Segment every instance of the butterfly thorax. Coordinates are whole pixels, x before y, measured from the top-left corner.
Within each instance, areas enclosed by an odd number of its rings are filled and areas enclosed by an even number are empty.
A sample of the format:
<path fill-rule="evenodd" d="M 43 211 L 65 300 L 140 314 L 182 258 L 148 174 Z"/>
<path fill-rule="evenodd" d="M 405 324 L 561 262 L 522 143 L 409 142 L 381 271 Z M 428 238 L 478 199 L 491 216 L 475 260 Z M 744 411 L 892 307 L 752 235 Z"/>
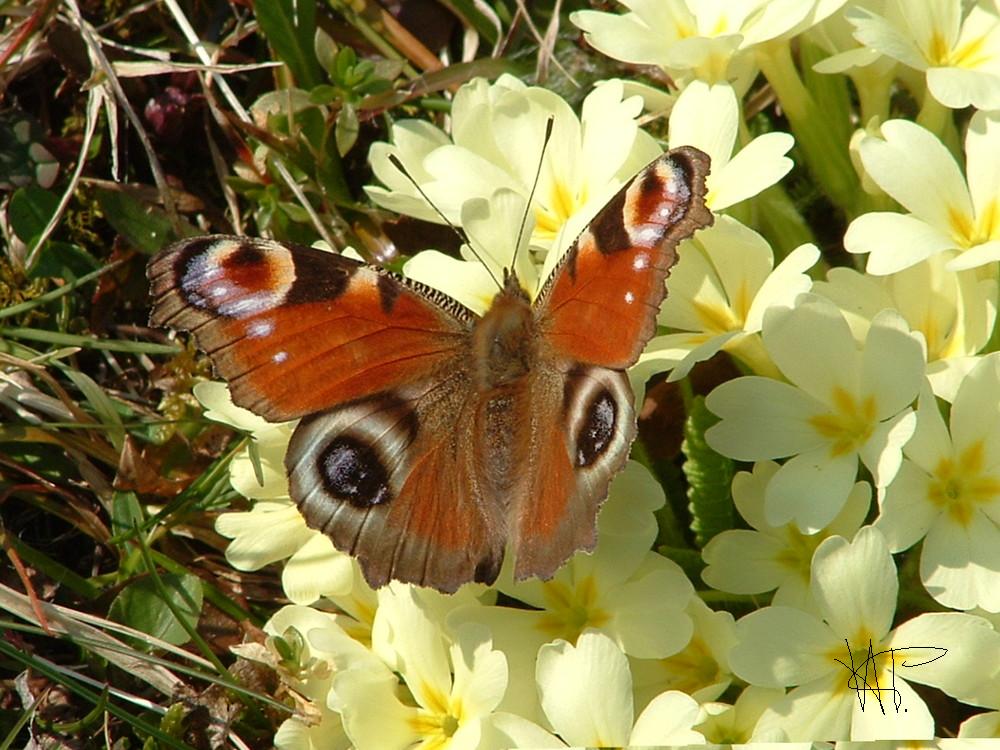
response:
<path fill-rule="evenodd" d="M 504 287 L 496 296 L 486 314 L 476 323 L 472 333 L 472 341 L 476 383 L 480 391 L 489 391 L 496 388 L 510 385 L 527 375 L 532 368 L 536 359 L 537 341 L 535 334 L 535 321 L 530 299 L 513 274 L 508 274 Z"/>

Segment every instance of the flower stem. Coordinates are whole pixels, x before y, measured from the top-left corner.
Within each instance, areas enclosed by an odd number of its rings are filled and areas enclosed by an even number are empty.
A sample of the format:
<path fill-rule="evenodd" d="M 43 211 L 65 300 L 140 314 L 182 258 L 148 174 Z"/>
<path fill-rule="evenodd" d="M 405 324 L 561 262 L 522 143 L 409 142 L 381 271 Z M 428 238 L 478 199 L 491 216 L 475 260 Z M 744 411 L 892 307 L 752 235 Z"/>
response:
<path fill-rule="evenodd" d="M 859 189 L 857 177 L 848 157 L 847 143 L 838 131 L 836 117 L 820 108 L 797 72 L 787 40 L 776 40 L 758 46 L 757 61 L 777 96 L 782 108 L 791 124 L 797 143 L 811 171 L 828 197 L 849 215 L 853 215 L 854 201 Z"/>

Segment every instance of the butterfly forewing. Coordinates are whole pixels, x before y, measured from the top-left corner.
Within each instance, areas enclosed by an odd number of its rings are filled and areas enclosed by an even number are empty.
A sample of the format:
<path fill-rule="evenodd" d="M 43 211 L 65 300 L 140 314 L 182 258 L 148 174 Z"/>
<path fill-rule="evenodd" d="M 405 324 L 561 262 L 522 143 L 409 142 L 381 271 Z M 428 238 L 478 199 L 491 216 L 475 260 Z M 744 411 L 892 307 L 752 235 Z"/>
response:
<path fill-rule="evenodd" d="M 633 365 L 655 330 L 655 317 L 666 292 L 664 280 L 677 258 L 675 247 L 697 229 L 712 224 L 712 214 L 704 204 L 705 182 L 709 167 L 708 156 L 693 148 L 682 147 L 670 151 L 643 169 L 600 211 L 566 253 L 538 297 L 537 308 L 544 340 L 555 356 L 621 370 Z"/>
<path fill-rule="evenodd" d="M 235 403 L 273 421 L 285 421 L 324 410 L 338 404 L 431 376 L 462 356 L 468 331 L 476 316 L 446 295 L 350 259 L 317 249 L 243 237 L 209 236 L 178 242 L 156 255 L 148 269 L 154 301 L 151 323 L 193 332 L 199 347 L 209 354 L 217 372 L 229 382 Z"/>

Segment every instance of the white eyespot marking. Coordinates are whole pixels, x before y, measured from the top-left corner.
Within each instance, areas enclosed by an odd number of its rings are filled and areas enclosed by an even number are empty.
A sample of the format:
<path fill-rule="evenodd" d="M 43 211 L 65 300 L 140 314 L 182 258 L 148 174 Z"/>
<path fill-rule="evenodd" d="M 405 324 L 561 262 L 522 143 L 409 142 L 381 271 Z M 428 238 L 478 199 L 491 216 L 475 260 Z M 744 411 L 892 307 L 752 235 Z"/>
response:
<path fill-rule="evenodd" d="M 274 322 L 269 319 L 253 321 L 248 327 L 248 336 L 252 338 L 260 338 L 268 336 L 274 331 Z"/>
<path fill-rule="evenodd" d="M 288 359 L 288 353 L 285 351 L 280 351 L 275 353 L 272 357 L 273 363 L 280 364 L 284 362 Z"/>
<path fill-rule="evenodd" d="M 643 270 L 649 267 L 650 263 L 650 256 L 646 253 L 637 253 L 633 259 L 632 265 L 634 270 L 639 271 Z"/>
<path fill-rule="evenodd" d="M 624 300 L 626 304 L 630 304 L 634 303 L 635 299 L 635 295 L 630 291 L 626 291 L 624 295 Z"/>
<path fill-rule="evenodd" d="M 180 286 L 188 302 L 195 306 L 211 310 L 228 317 L 239 318 L 252 316 L 278 307 L 286 298 L 295 280 L 294 263 L 288 250 L 275 243 L 256 244 L 248 240 L 243 243 L 225 240 L 207 246 L 189 260 L 180 281 Z"/>

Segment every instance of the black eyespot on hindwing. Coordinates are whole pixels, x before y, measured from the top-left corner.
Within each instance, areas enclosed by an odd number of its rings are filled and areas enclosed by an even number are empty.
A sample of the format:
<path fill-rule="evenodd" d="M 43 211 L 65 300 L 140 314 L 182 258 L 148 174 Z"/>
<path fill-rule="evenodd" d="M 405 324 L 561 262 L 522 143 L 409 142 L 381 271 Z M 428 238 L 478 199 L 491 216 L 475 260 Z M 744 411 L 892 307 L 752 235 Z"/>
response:
<path fill-rule="evenodd" d="M 342 435 L 333 439 L 317 457 L 317 469 L 326 492 L 356 507 L 363 508 L 386 503 L 391 500 L 388 473 L 377 452 L 373 447 L 349 435 Z"/>
<path fill-rule="evenodd" d="M 617 419 L 617 405 L 611 393 L 606 389 L 602 389 L 596 393 L 587 406 L 585 419 L 576 437 L 576 465 L 580 467 L 590 466 L 605 452 L 614 437 Z"/>

